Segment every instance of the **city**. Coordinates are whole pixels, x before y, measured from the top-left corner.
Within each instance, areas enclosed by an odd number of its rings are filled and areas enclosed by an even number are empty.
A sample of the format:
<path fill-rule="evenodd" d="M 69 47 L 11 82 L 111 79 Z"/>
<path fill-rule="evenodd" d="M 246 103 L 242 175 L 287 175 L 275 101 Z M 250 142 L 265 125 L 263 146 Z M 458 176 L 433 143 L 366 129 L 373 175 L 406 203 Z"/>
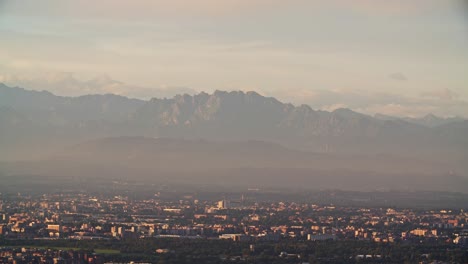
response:
<path fill-rule="evenodd" d="M 183 260 L 210 263 L 306 263 L 310 262 L 359 263 L 365 260 L 370 263 L 416 261 L 427 263 L 434 261 L 452 261 L 456 259 L 468 260 L 468 214 L 465 208 L 405 208 L 370 206 L 347 206 L 308 202 L 295 202 L 280 193 L 263 195 L 261 190 L 252 189 L 237 193 L 196 193 L 184 191 L 166 190 L 151 193 L 147 190 L 132 196 L 123 188 L 113 192 L 94 193 L 71 190 L 63 192 L 28 195 L 17 193 L 2 194 L 0 206 L 0 254 L 2 263 L 101 263 L 117 261 L 158 263 L 163 260 L 183 263 L 176 256 L 181 253 L 194 259 Z M 336 252 L 320 252 L 317 248 L 325 245 L 331 248 L 337 247 Z M 398 249 L 400 255 L 394 255 L 393 248 Z M 405 256 L 405 246 L 410 254 Z M 178 247 L 181 243 L 185 245 L 184 249 Z M 340 250 L 345 245 L 349 250 Z"/>
<path fill-rule="evenodd" d="M 351 264 L 468 264 L 468 2 L 462 0 L 81 0 L 0 0 L 0 264 Z"/>

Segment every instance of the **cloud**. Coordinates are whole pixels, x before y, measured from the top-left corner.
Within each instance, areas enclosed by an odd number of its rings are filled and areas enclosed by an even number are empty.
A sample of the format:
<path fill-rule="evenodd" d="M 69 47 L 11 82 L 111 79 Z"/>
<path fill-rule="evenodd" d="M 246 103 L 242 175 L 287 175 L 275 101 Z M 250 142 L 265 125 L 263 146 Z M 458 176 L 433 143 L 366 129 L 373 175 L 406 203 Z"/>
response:
<path fill-rule="evenodd" d="M 37 77 L 29 77 L 13 74 L 6 74 L 0 75 L 0 82 L 4 83 L 11 86 L 17 86 L 28 89 L 37 90 L 47 90 L 57 95 L 68 96 L 79 96 L 89 94 L 105 94 L 109 93 L 133 98 L 146 99 L 154 97 L 163 98 L 168 97 L 172 97 L 177 94 L 196 94 L 195 90 L 183 87 L 170 87 L 162 86 L 153 88 L 149 87 L 145 87 L 127 84 L 113 79 L 106 75 L 100 75 L 87 80 L 76 78 L 72 72 L 51 72 Z"/>
<path fill-rule="evenodd" d="M 434 90 L 422 93 L 421 96 L 424 97 L 436 98 L 442 100 L 452 100 L 458 97 L 459 95 L 449 89 L 442 89 L 440 90 Z"/>
<path fill-rule="evenodd" d="M 103 0 L 97 1 L 91 0 L 69 1 L 48 0 L 39 2 L 34 0 L 26 0 L 22 3 L 12 0 L 3 0 L 3 11 L 6 13 L 49 16 L 49 17 L 92 18 L 143 20 L 149 19 L 155 16 L 164 17 L 207 16 L 224 16 L 232 14 L 241 14 L 250 11 L 259 11 L 288 5 L 282 0 L 191 0 L 140 0 L 136 1 L 120 0 Z M 292 0 L 296 4 L 307 3 L 303 0 Z"/>
<path fill-rule="evenodd" d="M 394 80 L 401 81 L 406 81 L 409 79 L 402 73 L 398 72 L 396 73 L 390 74 L 389 77 L 390 78 Z"/>
<path fill-rule="evenodd" d="M 379 15 L 392 15 L 410 14 L 421 13 L 431 11 L 440 11 L 440 9 L 445 7 L 449 7 L 453 8 L 457 1 L 420 0 L 410 0 L 412 1 L 404 0 L 356 0 L 352 1 L 335 1 L 342 5 L 346 5 L 350 8 L 363 12 L 370 14 Z"/>
<path fill-rule="evenodd" d="M 387 104 L 378 104 L 370 105 L 364 108 L 355 109 L 356 111 L 365 113 L 370 114 L 382 114 L 391 116 L 402 117 L 421 117 L 426 115 L 430 113 L 437 112 L 438 115 L 445 116 L 439 110 L 438 112 L 438 107 L 431 105 L 427 105 L 423 104 L 419 105 L 414 105 L 394 103 Z"/>
<path fill-rule="evenodd" d="M 334 111 L 338 109 L 345 108 L 349 108 L 349 106 L 345 104 L 341 103 L 337 103 L 337 104 L 328 105 L 321 107 L 321 110 L 329 111 L 331 111 L 329 112 Z"/>
<path fill-rule="evenodd" d="M 307 104 L 316 109 L 330 111 L 340 108 L 346 107 L 359 112 L 372 115 L 376 113 L 394 116 L 405 117 L 420 117 L 432 113 L 436 115 L 445 117 L 458 116 L 468 118 L 468 102 L 460 98 L 456 98 L 456 94 L 448 90 L 440 90 L 429 92 L 427 96 L 418 97 L 407 96 L 393 93 L 371 92 L 366 90 L 352 89 L 334 89 L 330 90 L 318 89 L 285 89 L 266 92 L 262 92 L 266 95 L 276 97 L 280 100 L 297 104 Z"/>
<path fill-rule="evenodd" d="M 336 10 L 345 9 L 373 15 L 381 15 L 410 14 L 426 12 L 430 10 L 438 10 L 445 6 L 453 6 L 456 1 L 424 0 L 414 0 L 410 1 L 404 0 L 355 0 L 351 1 L 333 0 L 292 0 L 288 1 L 280 0 L 173 0 L 140 0 L 136 1 L 120 0 L 102 0 L 98 1 L 90 0 L 71 1 L 51 0 L 42 1 L 32 0 L 17 1 L 13 0 L 2 0 L 0 4 L 0 13 L 26 15 L 40 15 L 49 17 L 92 18 L 102 18 L 138 20 L 145 20 L 155 16 L 164 17 L 210 16 L 214 17 L 234 15 L 243 15 L 250 12 L 261 13 L 271 10 L 299 9 L 314 12 L 319 12 L 332 9 Z"/>

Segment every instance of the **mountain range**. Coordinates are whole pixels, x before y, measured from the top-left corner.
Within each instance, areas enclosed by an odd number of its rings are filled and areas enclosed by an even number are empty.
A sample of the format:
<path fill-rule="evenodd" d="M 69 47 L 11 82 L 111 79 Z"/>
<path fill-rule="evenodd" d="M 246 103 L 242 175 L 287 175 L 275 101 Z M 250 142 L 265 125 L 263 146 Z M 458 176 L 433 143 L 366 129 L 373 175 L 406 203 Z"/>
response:
<path fill-rule="evenodd" d="M 153 151 L 139 149 L 146 145 L 154 145 L 157 138 L 172 138 L 188 152 L 206 153 L 206 159 L 196 162 L 193 156 L 182 156 L 181 152 L 171 157 L 181 157 L 182 164 L 209 164 L 231 164 L 230 168 L 274 168 L 283 162 L 281 167 L 296 168 L 319 168 L 323 170 L 342 168 L 346 170 L 383 172 L 404 174 L 406 167 L 408 172 L 421 174 L 430 173 L 467 175 L 468 139 L 468 121 L 461 118 L 442 118 L 430 115 L 420 119 L 391 117 L 382 115 L 370 116 L 355 112 L 349 109 L 338 109 L 332 112 L 316 110 L 307 105 L 296 106 L 253 92 L 235 92 L 216 91 L 210 94 L 204 92 L 194 95 L 177 95 L 172 98 L 156 98 L 146 101 L 108 94 L 71 97 L 56 96 L 46 91 L 32 91 L 0 84 L 0 160 L 11 161 L 42 159 L 69 161 L 66 157 L 90 162 L 89 157 L 105 162 L 102 157 L 111 154 L 106 150 L 110 145 L 96 142 L 107 140 L 117 147 L 119 140 L 136 145 L 118 149 L 122 152 L 126 149 L 134 149 L 139 157 L 137 165 L 143 166 L 142 160 L 165 160 Z M 204 141 L 213 142 L 222 149 L 233 150 L 230 154 L 224 153 L 218 161 L 212 146 Z M 82 144 L 90 148 L 89 141 L 100 147 L 85 155 L 79 155 Z M 271 150 L 256 152 L 249 148 L 252 142 Z M 113 156 L 113 160 L 123 162 L 130 154 Z M 206 150 L 207 145 L 197 145 L 201 141 L 211 146 Z M 192 152 L 184 148 L 193 146 Z M 170 163 L 160 161 L 160 166 Z"/>
<path fill-rule="evenodd" d="M 68 145 L 90 139 L 112 136 L 181 137 L 182 138 L 232 140 L 265 140 L 279 143 L 297 148 L 319 152 L 357 152 L 391 153 L 405 149 L 409 151 L 417 146 L 421 148 L 434 146 L 459 149 L 466 146 L 467 141 L 466 137 L 456 137 L 452 135 L 464 135 L 468 127 L 468 122 L 460 118 L 444 119 L 433 116 L 428 116 L 422 119 L 403 119 L 379 116 L 373 117 L 355 112 L 348 109 L 339 109 L 332 112 L 317 111 L 306 105 L 297 106 L 280 102 L 274 98 L 262 96 L 254 92 L 232 92 L 216 91 L 212 94 L 202 93 L 193 96 L 187 95 L 179 95 L 169 99 L 153 99 L 146 101 L 108 94 L 104 95 L 91 95 L 76 97 L 60 97 L 45 91 L 40 92 L 8 87 L 0 84 L 0 97 L 1 147 L 14 150 L 22 142 L 33 145 L 53 142 L 64 142 Z"/>

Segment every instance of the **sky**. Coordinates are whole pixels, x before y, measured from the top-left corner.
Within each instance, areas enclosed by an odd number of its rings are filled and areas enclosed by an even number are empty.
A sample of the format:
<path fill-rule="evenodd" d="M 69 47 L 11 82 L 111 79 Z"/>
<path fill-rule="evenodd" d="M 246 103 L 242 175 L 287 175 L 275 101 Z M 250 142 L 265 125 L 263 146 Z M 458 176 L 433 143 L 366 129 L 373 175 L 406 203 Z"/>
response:
<path fill-rule="evenodd" d="M 402 116 L 420 116 L 430 113 L 446 116 L 468 116 L 468 9 L 462 0 L 236 0 L 102 0 L 98 1 L 84 0 L 0 0 L 0 82 L 29 89 L 48 90 L 60 95 L 77 95 L 93 93 L 114 93 L 136 98 L 168 97 L 181 93 L 211 92 L 215 90 L 253 90 L 267 96 L 273 96 L 283 101 L 310 105 L 314 108 L 328 110 L 345 107 L 368 114 L 379 113 Z"/>

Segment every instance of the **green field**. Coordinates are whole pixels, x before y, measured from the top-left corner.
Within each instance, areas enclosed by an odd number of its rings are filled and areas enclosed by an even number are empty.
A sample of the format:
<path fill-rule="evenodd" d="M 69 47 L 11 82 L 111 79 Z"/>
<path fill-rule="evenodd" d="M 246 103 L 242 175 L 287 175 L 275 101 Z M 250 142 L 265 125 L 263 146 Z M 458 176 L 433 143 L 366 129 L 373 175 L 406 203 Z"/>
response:
<path fill-rule="evenodd" d="M 120 251 L 119 250 L 109 249 L 95 249 L 94 251 L 99 254 L 120 254 Z"/>

